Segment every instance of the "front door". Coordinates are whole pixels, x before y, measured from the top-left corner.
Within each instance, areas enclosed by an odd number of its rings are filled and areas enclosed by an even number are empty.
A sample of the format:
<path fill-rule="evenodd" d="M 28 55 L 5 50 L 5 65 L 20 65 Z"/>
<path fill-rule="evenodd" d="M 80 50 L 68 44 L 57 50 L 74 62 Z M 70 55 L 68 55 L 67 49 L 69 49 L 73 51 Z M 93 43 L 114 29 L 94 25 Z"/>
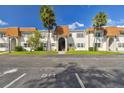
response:
<path fill-rule="evenodd" d="M 59 49 L 57 50 L 61 51 L 65 51 L 65 39 L 63 38 L 59 38 L 58 44 L 59 48 L 58 46 Z"/>

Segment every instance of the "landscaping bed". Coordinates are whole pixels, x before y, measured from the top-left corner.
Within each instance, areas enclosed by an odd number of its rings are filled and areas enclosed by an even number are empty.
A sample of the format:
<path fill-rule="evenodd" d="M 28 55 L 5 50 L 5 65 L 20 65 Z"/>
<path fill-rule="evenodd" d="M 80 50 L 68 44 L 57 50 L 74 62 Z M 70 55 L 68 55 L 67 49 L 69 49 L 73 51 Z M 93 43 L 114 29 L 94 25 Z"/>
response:
<path fill-rule="evenodd" d="M 27 51 L 17 51 L 19 52 L 15 51 L 10 52 L 12 53 L 8 53 L 6 54 L 13 55 L 56 55 L 58 53 L 54 51 L 31 51 L 33 52 Z"/>
<path fill-rule="evenodd" d="M 78 55 L 85 54 L 96 55 L 100 55 L 113 54 L 124 54 L 124 52 L 114 52 L 102 51 L 67 51 L 66 54 L 74 54 Z"/>

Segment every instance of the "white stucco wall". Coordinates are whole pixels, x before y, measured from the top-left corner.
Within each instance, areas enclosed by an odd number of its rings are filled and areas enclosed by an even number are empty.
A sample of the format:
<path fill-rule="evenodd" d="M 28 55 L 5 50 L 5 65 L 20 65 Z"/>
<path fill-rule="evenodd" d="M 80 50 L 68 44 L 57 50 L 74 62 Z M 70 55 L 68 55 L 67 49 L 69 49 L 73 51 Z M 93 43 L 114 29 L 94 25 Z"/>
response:
<path fill-rule="evenodd" d="M 121 51 L 119 52 L 124 51 L 124 47 L 120 47 L 119 48 L 118 43 L 124 43 L 124 36 L 119 36 L 117 39 L 116 45 L 117 49 L 117 51 Z"/>
<path fill-rule="evenodd" d="M 87 40 L 87 36 L 85 31 L 76 31 L 78 32 L 74 31 L 75 32 L 71 31 L 73 40 L 74 40 L 74 44 L 75 50 L 78 50 L 76 51 L 81 50 L 87 50 L 87 45 L 88 47 Z M 83 33 L 84 36 L 79 38 L 77 38 L 77 33 Z M 79 43 L 83 43 L 84 45 L 84 47 L 78 47 L 77 44 Z"/>
<path fill-rule="evenodd" d="M 88 47 L 93 47 L 94 45 L 94 34 L 92 33 L 88 34 L 90 33 L 86 33 L 86 31 L 70 31 L 70 32 L 72 35 L 72 37 L 75 49 L 75 50 L 79 51 L 77 50 L 87 50 L 90 48 Z M 124 43 L 124 36 L 118 36 L 116 40 L 116 37 L 114 37 L 114 43 L 113 41 L 112 46 L 109 47 L 112 49 L 114 49 L 111 51 L 124 51 L 124 47 L 118 47 L 118 43 Z M 97 38 L 96 37 L 97 43 L 101 43 L 101 47 L 98 48 L 98 51 L 108 51 L 109 48 L 108 49 L 107 37 L 105 36 Z M 54 34 L 53 36 L 51 32 L 50 35 L 51 45 L 54 44 L 54 46 L 51 46 L 52 50 L 58 50 L 58 41 L 57 41 L 58 39 L 54 37 Z M 29 51 L 30 51 L 30 47 L 24 47 L 24 42 L 25 44 L 28 39 L 28 35 L 26 36 L 22 36 L 19 41 L 20 45 L 25 49 Z M 47 43 L 48 32 L 46 31 L 44 31 L 40 33 L 45 35 L 45 38 L 40 38 L 40 41 L 44 43 Z M 0 38 L 1 39 L 3 39 L 1 40 L 5 42 L 3 43 L 8 43 L 8 37 L 4 37 Z M 8 49 L 8 44 L 6 47 L 0 48 L 0 51 L 7 51 Z M 77 33 L 83 33 L 84 35 L 83 37 L 79 38 L 77 38 Z M 84 47 L 77 47 L 77 43 L 83 43 L 84 45 Z M 66 45 L 69 45 L 68 44 L 68 38 L 66 38 Z M 65 46 L 67 47 L 69 46 L 67 46 Z"/>
<path fill-rule="evenodd" d="M 0 51 L 8 51 L 8 37 L 5 36 L 5 37 L 0 38 L 0 43 L 6 43 L 6 47 L 0 47 Z"/>

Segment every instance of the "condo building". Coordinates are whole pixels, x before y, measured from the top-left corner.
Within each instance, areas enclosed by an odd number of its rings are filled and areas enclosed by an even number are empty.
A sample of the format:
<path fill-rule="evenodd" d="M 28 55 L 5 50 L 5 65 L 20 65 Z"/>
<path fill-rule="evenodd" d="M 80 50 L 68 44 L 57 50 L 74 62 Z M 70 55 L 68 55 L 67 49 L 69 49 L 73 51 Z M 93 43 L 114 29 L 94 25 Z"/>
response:
<path fill-rule="evenodd" d="M 50 39 L 51 49 L 57 51 L 67 51 L 71 48 L 72 48 L 77 51 L 80 50 L 87 50 L 87 51 L 92 48 L 97 47 L 97 50 L 100 51 L 121 51 L 119 52 L 124 51 L 124 28 L 120 27 L 113 27 L 111 26 L 99 28 L 88 28 L 84 30 L 69 30 L 68 26 L 57 26 L 55 30 L 50 32 Z M 9 49 L 14 50 L 16 46 L 22 46 L 25 50 L 30 51 L 30 47 L 27 42 L 29 36 L 34 34 L 32 33 L 37 30 L 35 27 L 30 28 L 26 28 L 10 27 L 8 28 L 0 28 L 0 51 L 8 51 Z M 41 36 L 40 40 L 43 44 L 44 50 L 46 50 L 47 40 L 48 35 L 48 31 L 42 30 L 41 31 Z"/>

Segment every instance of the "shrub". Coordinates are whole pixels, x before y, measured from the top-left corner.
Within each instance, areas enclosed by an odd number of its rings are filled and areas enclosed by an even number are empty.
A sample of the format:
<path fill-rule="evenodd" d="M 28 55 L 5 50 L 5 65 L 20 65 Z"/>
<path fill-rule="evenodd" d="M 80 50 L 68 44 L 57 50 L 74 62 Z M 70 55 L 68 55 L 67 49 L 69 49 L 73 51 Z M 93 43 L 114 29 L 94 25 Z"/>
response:
<path fill-rule="evenodd" d="M 94 47 L 89 47 L 89 51 L 97 51 L 97 47 L 95 45 L 95 49 Z"/>
<path fill-rule="evenodd" d="M 89 51 L 93 51 L 95 49 L 93 47 L 89 47 Z"/>
<path fill-rule="evenodd" d="M 43 44 L 39 44 L 41 45 L 34 50 L 36 51 L 43 51 Z"/>
<path fill-rule="evenodd" d="M 96 45 L 94 51 L 97 51 L 98 49 Z"/>
<path fill-rule="evenodd" d="M 15 51 L 23 51 L 24 50 L 22 46 L 16 46 L 15 49 Z"/>

